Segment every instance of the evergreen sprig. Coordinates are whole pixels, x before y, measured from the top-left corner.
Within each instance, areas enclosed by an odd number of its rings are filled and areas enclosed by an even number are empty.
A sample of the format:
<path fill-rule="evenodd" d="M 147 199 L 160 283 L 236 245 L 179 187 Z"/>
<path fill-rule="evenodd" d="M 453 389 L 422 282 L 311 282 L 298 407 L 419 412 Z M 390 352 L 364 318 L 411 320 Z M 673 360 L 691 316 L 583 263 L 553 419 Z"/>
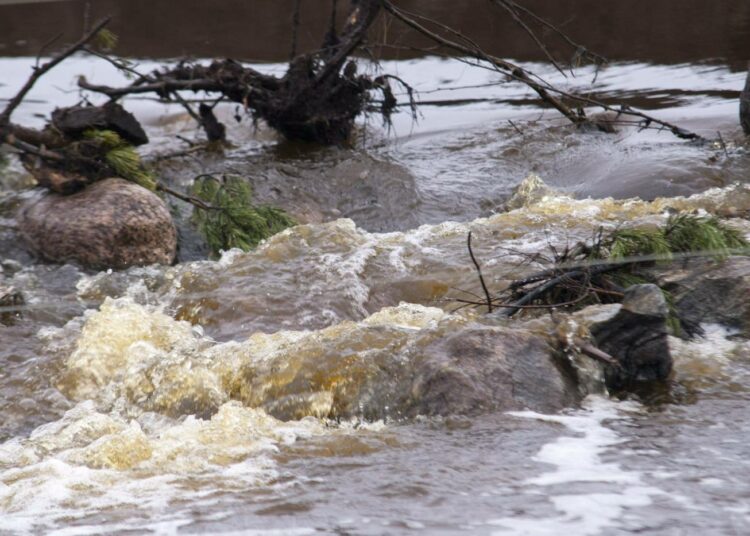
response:
<path fill-rule="evenodd" d="M 244 178 L 235 176 L 224 176 L 220 179 L 211 175 L 203 175 L 196 179 L 192 188 L 192 194 L 210 205 L 212 209 L 203 209 L 196 207 L 193 217 L 214 254 L 233 248 L 238 248 L 247 251 L 255 247 L 263 240 L 283 230 L 296 224 L 293 218 L 277 207 L 254 204 L 252 188 Z"/>
<path fill-rule="evenodd" d="M 83 138 L 98 142 L 105 151 L 104 158 L 106 162 L 118 176 L 136 183 L 152 191 L 156 190 L 157 183 L 153 176 L 145 169 L 135 148 L 114 131 L 110 130 L 89 129 L 83 132 Z"/>
<path fill-rule="evenodd" d="M 724 259 L 734 252 L 744 250 L 748 247 L 748 242 L 739 231 L 729 228 L 717 218 L 712 216 L 698 216 L 686 214 L 681 214 L 670 217 L 664 229 L 664 235 L 673 252 L 686 252 L 701 251 L 709 253 L 719 260 Z"/>
<path fill-rule="evenodd" d="M 747 252 L 748 242 L 740 232 L 731 228 L 714 216 L 702 216 L 691 214 L 678 214 L 669 217 L 665 225 L 655 229 L 618 229 L 603 239 L 601 244 L 589 249 L 599 259 L 626 261 L 630 259 L 635 261 L 643 257 L 652 259 L 658 262 L 670 262 L 675 254 L 702 252 L 721 260 L 736 252 L 738 253 Z"/>

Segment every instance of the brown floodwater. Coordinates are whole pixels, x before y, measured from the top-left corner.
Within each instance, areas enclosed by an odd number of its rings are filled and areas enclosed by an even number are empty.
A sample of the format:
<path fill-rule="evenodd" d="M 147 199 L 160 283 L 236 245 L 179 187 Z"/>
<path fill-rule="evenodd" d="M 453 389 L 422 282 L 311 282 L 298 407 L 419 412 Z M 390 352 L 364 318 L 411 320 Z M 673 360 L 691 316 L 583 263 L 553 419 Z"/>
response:
<path fill-rule="evenodd" d="M 453 314 L 458 289 L 480 291 L 464 245 L 470 229 L 488 282 L 495 287 L 544 265 L 521 263 L 527 256 L 587 238 L 597 229 L 660 224 L 670 210 L 719 213 L 749 235 L 750 191 L 750 156 L 736 116 L 750 46 L 750 4 L 742 1 L 640 0 L 613 2 L 574 0 L 523 2 L 570 32 L 576 40 L 613 60 L 598 73 L 586 66 L 565 79 L 547 63 L 528 37 L 487 1 L 398 1 L 404 8 L 448 21 L 497 54 L 515 59 L 555 84 L 637 107 L 724 143 L 694 144 L 633 125 L 611 135 L 576 131 L 521 87 L 462 63 L 391 47 L 375 48 L 383 63 L 363 67 L 397 74 L 415 87 L 421 104 L 416 121 L 404 108 L 387 128 L 375 116 L 361 120 L 352 147 L 324 148 L 284 141 L 263 125 L 234 121 L 235 106 L 218 106 L 234 146 L 221 154 L 194 154 L 158 164 L 154 157 L 186 147 L 177 137 L 201 137 L 181 108 L 141 98 L 124 101 L 146 128 L 153 143 L 143 151 L 165 181 L 182 188 L 201 172 L 246 176 L 259 200 L 283 206 L 302 223 L 249 252 L 232 251 L 210 261 L 182 203 L 173 206 L 182 237 L 178 264 L 101 272 L 37 262 L 16 234 L 15 209 L 34 193 L 17 161 L 5 154 L 0 165 L 0 283 L 21 290 L 27 305 L 0 313 L 18 316 L 0 327 L 0 534 L 224 534 L 231 535 L 380 534 L 614 535 L 745 534 L 750 523 L 750 412 L 750 344 L 725 326 L 705 325 L 705 337 L 688 342 L 669 338 L 677 372 L 665 397 L 612 399 L 601 393 L 558 415 L 524 411 L 465 417 L 403 419 L 387 396 L 404 394 L 402 376 L 427 340 L 444 338 L 472 322 L 496 323 L 467 310 Z M 158 58 L 234 56 L 272 73 L 283 73 L 291 38 L 290 1 L 76 1 L 0 3 L 0 107 L 26 79 L 41 45 L 61 31 L 69 41 L 100 15 L 112 14 L 120 54 L 135 58 L 139 69 L 155 69 Z M 53 107 L 77 103 L 76 75 L 112 85 L 128 81 L 99 59 L 77 55 L 45 76 L 13 118 L 38 127 Z M 328 22 L 330 3 L 303 0 L 301 47 L 316 48 Z M 421 45 L 392 24 L 375 24 L 373 44 Z M 354 396 L 360 385 L 375 386 L 367 399 Z"/>

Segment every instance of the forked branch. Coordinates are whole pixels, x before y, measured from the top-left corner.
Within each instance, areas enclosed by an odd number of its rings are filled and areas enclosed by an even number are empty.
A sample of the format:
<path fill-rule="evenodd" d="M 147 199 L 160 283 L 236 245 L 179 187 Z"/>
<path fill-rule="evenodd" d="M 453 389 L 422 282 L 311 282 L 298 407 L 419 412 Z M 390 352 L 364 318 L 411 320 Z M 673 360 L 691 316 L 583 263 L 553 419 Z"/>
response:
<path fill-rule="evenodd" d="M 30 76 L 24 85 L 10 101 L 0 115 L 0 131 L 10 123 L 10 118 L 14 110 L 20 105 L 24 98 L 42 76 L 57 65 L 76 52 L 80 50 L 90 41 L 111 21 L 111 17 L 108 16 L 98 22 L 92 29 L 76 42 L 66 48 L 40 67 L 35 67 Z"/>

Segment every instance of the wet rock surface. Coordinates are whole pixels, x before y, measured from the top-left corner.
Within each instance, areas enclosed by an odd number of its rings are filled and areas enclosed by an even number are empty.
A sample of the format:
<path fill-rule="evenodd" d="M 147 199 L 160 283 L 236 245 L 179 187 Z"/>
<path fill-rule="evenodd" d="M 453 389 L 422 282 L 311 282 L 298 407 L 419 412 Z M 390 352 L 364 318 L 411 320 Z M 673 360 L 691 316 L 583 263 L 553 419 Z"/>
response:
<path fill-rule="evenodd" d="M 523 330 L 498 327 L 473 327 L 437 341 L 425 348 L 424 357 L 419 364 L 413 381 L 407 413 L 429 415 L 474 414 L 495 410 L 530 409 L 545 412 L 553 412 L 574 404 L 580 400 L 575 382 L 553 359 L 554 352 L 544 339 Z"/>
<path fill-rule="evenodd" d="M 684 331 L 687 335 L 700 334 L 700 323 L 718 323 L 730 328 L 740 330 L 743 336 L 750 337 L 750 257 L 735 256 L 722 261 L 705 258 L 689 260 L 681 265 L 677 265 L 659 277 L 659 284 L 671 294 Z"/>
<path fill-rule="evenodd" d="M 357 368 L 378 367 L 375 374 L 352 374 L 333 389 L 331 410 L 325 416 L 336 418 L 364 417 L 369 420 L 426 416 L 475 415 L 498 411 L 529 409 L 542 412 L 553 412 L 577 404 L 582 397 L 574 376 L 556 360 L 556 353 L 543 336 L 521 329 L 471 323 L 446 333 L 445 327 L 424 330 L 409 339 L 396 355 L 387 349 L 373 356 L 359 355 Z M 322 392 L 310 392 L 310 378 L 315 378 L 316 363 L 306 360 L 292 379 L 274 396 L 262 402 L 262 407 L 277 418 L 284 420 L 305 414 L 320 401 Z"/>
<path fill-rule="evenodd" d="M 617 359 L 621 368 L 605 365 L 605 376 L 608 387 L 616 389 L 625 388 L 638 381 L 666 380 L 672 369 L 672 358 L 669 350 L 667 322 L 669 310 L 663 294 L 657 285 L 650 284 L 630 286 L 626 291 L 621 307 L 615 316 L 608 320 L 594 324 L 589 328 L 598 348 Z"/>
<path fill-rule="evenodd" d="M 135 265 L 160 264 L 169 264 L 174 260 L 176 251 L 176 232 L 169 212 L 163 201 L 153 193 L 124 179 L 111 178 L 95 183 L 78 193 L 66 196 L 50 193 L 30 202 L 20 210 L 18 227 L 21 235 L 32 250 L 45 260 L 56 262 L 75 261 L 87 267 L 102 269 L 111 268 L 120 269 Z"/>

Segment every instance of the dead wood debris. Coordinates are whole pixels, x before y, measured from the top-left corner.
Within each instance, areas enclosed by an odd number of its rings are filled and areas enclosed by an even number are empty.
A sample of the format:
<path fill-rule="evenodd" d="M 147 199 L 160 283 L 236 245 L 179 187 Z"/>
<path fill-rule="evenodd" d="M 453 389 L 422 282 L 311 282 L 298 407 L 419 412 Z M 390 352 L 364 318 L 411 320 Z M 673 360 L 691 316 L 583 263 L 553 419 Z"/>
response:
<path fill-rule="evenodd" d="M 389 74 L 360 74 L 353 54 L 365 46 L 374 21 L 382 14 L 426 37 L 438 47 L 430 51 L 442 51 L 458 59 L 502 73 L 508 80 L 523 83 L 576 126 L 608 131 L 619 122 L 666 130 L 683 139 L 704 141 L 699 135 L 629 107 L 609 105 L 586 95 L 577 95 L 557 88 L 526 69 L 484 51 L 469 37 L 448 25 L 405 10 L 388 0 L 350 0 L 345 24 L 339 32 L 336 27 L 337 0 L 332 0 L 331 21 L 320 50 L 297 55 L 297 33 L 301 25 L 298 2 L 292 15 L 293 35 L 291 57 L 286 73 L 280 77 L 265 74 L 231 59 L 217 60 L 207 65 L 187 61 L 146 74 L 138 72 L 130 63 L 92 45 L 95 38 L 107 33 L 108 17 L 98 22 L 80 39 L 34 69 L 29 78 L 0 114 L 0 141 L 15 148 L 22 156 L 23 162 L 44 186 L 66 194 L 118 171 L 107 156 L 110 147 L 99 137 L 85 136 L 91 129 L 115 132 L 125 142 L 133 146 L 149 141 L 138 122 L 117 103 L 125 96 L 154 93 L 160 100 L 180 103 L 204 130 L 209 142 L 225 143 L 226 129 L 213 112 L 219 102 L 236 102 L 256 120 L 260 119 L 289 139 L 307 140 L 327 144 L 344 144 L 350 140 L 356 118 L 362 114 L 379 113 L 387 124 L 399 104 L 392 89 L 393 82 L 404 88 L 414 117 L 416 113 L 415 93 L 405 80 Z M 45 73 L 79 50 L 104 59 L 133 78 L 133 83 L 124 87 L 111 87 L 97 84 L 82 77 L 77 82 L 82 89 L 107 96 L 110 101 L 101 106 L 81 105 L 55 112 L 46 128 L 38 130 L 11 123 L 11 116 L 30 90 Z M 551 23 L 512 0 L 488 0 L 518 23 L 561 73 L 587 62 L 600 67 L 606 60 L 577 43 Z M 539 28 L 562 38 L 572 50 L 569 65 L 552 55 L 538 32 Z M 614 117 L 604 121 L 586 115 L 583 107 L 597 107 L 614 113 Z M 196 111 L 182 95 L 185 91 L 208 94 L 210 100 L 201 100 Z"/>

